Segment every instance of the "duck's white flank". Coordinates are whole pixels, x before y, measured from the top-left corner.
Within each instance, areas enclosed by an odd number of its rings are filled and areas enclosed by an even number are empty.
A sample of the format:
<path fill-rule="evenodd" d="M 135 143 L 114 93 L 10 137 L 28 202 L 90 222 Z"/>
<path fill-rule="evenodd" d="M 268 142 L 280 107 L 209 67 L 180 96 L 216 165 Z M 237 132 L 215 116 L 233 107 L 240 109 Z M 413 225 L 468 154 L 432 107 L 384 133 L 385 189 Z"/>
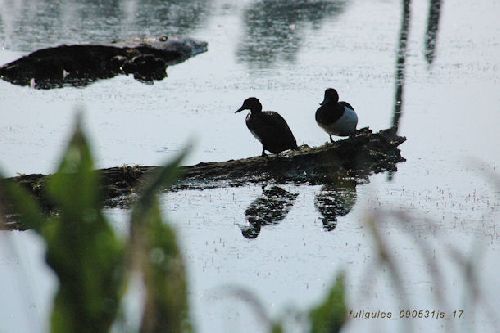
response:
<path fill-rule="evenodd" d="M 347 136 L 352 134 L 356 131 L 356 127 L 358 122 L 358 117 L 354 110 L 346 106 L 345 107 L 345 112 L 337 121 L 332 124 L 322 124 L 318 123 L 318 125 L 326 131 L 330 135 L 343 136 Z"/>

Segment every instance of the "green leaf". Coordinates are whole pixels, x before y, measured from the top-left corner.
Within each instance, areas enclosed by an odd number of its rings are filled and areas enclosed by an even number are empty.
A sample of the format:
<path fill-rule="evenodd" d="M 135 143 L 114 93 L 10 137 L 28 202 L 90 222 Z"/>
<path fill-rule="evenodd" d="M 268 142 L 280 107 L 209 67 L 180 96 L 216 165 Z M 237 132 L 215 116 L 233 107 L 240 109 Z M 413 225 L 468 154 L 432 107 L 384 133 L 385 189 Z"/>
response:
<path fill-rule="evenodd" d="M 309 315 L 311 323 L 311 333 L 332 333 L 339 332 L 345 323 L 347 318 L 347 310 L 345 296 L 345 273 L 340 273 L 337 277 L 335 283 L 330 290 L 324 301 L 310 311 Z"/>
<path fill-rule="evenodd" d="M 57 277 L 59 284 L 53 303 L 51 318 L 51 333 L 66 333 L 109 332 L 118 315 L 125 280 L 127 275 L 124 252 L 128 250 L 129 258 L 136 256 L 145 282 L 146 294 L 144 314 L 141 329 L 141 333 L 180 332 L 192 332 L 188 303 L 185 267 L 174 230 L 168 225 L 163 223 L 158 200 L 158 191 L 174 182 L 180 173 L 179 166 L 187 151 L 182 153 L 172 162 L 161 168 L 149 178 L 142 190 L 140 197 L 132 211 L 130 240 L 126 249 L 113 230 L 102 211 L 102 199 L 98 175 L 95 171 L 90 147 L 83 132 L 81 119 L 78 118 L 76 127 L 56 173 L 47 180 L 47 196 L 57 214 L 51 217 L 44 217 L 37 202 L 20 186 L 12 181 L 1 181 L 2 192 L 26 225 L 35 229 L 46 240 L 46 261 Z"/>
<path fill-rule="evenodd" d="M 92 220 L 92 211 L 96 209 L 100 209 L 102 205 L 102 199 L 99 190 L 99 182 L 97 173 L 94 170 L 94 164 L 89 145 L 82 129 L 82 122 L 79 116 L 75 129 L 68 146 L 61 160 L 57 173 L 50 177 L 47 185 L 49 194 L 59 207 L 66 214 L 71 214 Z"/>
<path fill-rule="evenodd" d="M 274 322 L 272 325 L 271 329 L 271 333 L 282 333 L 284 332 L 282 324 L 279 322 Z"/>
<path fill-rule="evenodd" d="M 141 333 L 180 332 L 192 332 L 188 304 L 186 275 L 184 265 L 184 261 L 180 251 L 174 230 L 162 220 L 161 212 L 158 201 L 158 191 L 172 184 L 177 180 L 180 173 L 179 167 L 187 152 L 187 148 L 171 162 L 160 168 L 146 180 L 138 199 L 132 208 L 130 238 L 128 253 L 133 267 L 140 270 L 144 279 L 146 291 L 145 307 L 141 324 Z"/>
<path fill-rule="evenodd" d="M 139 198 L 133 208 L 132 213 L 132 220 L 140 223 L 142 215 L 146 214 L 146 211 L 151 208 L 154 200 L 160 190 L 171 185 L 180 177 L 181 173 L 180 165 L 190 150 L 189 145 L 177 156 L 170 162 L 161 167 L 146 180 L 140 192 Z"/>
<path fill-rule="evenodd" d="M 51 320 L 51 333 L 108 332 L 118 312 L 123 284 L 123 245 L 117 238 L 109 223 L 102 213 L 102 201 L 99 190 L 99 181 L 95 172 L 92 155 L 79 118 L 75 130 L 57 171 L 47 182 L 48 193 L 54 203 L 59 214 L 43 230 L 43 236 L 47 242 L 46 259 L 48 264 L 53 270 L 59 281 L 59 288 L 55 297 Z"/>
<path fill-rule="evenodd" d="M 178 178 L 180 174 L 180 165 L 189 150 L 186 148 L 175 158 L 171 161 L 160 167 L 146 179 L 140 192 L 138 200 L 136 201 L 131 210 L 130 233 L 130 237 L 128 253 L 128 270 L 132 270 L 139 265 L 143 259 L 140 257 L 144 254 L 144 250 L 147 246 L 147 240 L 145 234 L 148 227 L 148 221 L 147 217 L 151 214 L 150 210 L 154 207 L 154 203 L 157 199 L 158 193 L 161 189 L 174 183 Z"/>
<path fill-rule="evenodd" d="M 24 188 L 10 179 L 6 179 L 0 174 L 1 184 L 1 190 L 2 194 L 5 198 L 4 201 L 12 206 L 12 213 L 18 214 L 17 218 L 26 228 L 33 229 L 40 233 L 45 223 L 45 218 L 39 205 L 35 198 Z"/>
<path fill-rule="evenodd" d="M 152 203 L 145 220 L 146 236 L 143 259 L 141 264 L 146 292 L 145 306 L 141 326 L 141 333 L 161 333 L 168 332 L 183 333 L 192 332 L 188 303 L 186 275 L 184 262 L 174 230 L 167 224 L 163 222 L 158 201 L 156 198 Z"/>

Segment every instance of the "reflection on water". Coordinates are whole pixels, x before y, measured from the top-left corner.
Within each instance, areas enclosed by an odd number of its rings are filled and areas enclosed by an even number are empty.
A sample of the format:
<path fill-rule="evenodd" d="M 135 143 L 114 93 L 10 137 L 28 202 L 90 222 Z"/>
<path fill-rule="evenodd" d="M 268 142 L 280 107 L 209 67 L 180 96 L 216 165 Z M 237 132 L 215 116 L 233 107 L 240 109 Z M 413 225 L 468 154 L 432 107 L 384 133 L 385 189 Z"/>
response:
<path fill-rule="evenodd" d="M 402 114 L 404 97 L 405 75 L 405 71 L 408 43 L 409 30 L 411 22 L 411 0 L 402 0 L 401 24 L 400 28 L 398 48 L 396 57 L 395 80 L 395 90 L 393 115 L 391 127 L 398 134 Z M 425 38 L 425 54 L 428 65 L 431 65 L 434 60 L 435 56 L 441 8 L 441 0 L 429 0 L 429 9 L 426 33 Z M 389 171 L 388 180 L 392 180 L 394 173 Z"/>
<path fill-rule="evenodd" d="M 262 226 L 277 224 L 285 218 L 293 206 L 299 193 L 291 193 L 278 186 L 273 186 L 266 190 L 264 185 L 262 195 L 255 199 L 248 207 L 245 211 L 245 216 L 246 224 L 240 227 L 243 236 L 249 239 L 253 239 L 259 236 Z M 337 218 L 347 215 L 355 205 L 357 197 L 356 188 L 358 182 L 354 179 L 350 177 L 339 177 L 335 182 L 323 185 L 320 191 L 315 197 L 314 204 L 321 216 L 323 227 L 326 231 L 331 231 L 336 228 Z"/>
<path fill-rule="evenodd" d="M 399 128 L 400 121 L 403 104 L 405 75 L 405 67 L 407 52 L 408 39 L 410 23 L 411 7 L 411 0 L 403 0 L 403 4 L 401 22 L 398 48 L 396 58 L 395 92 L 393 118 L 391 127 L 397 132 Z"/>
<path fill-rule="evenodd" d="M 262 0 L 251 4 L 244 12 L 245 36 L 238 47 L 237 54 L 238 60 L 252 65 L 263 66 L 271 64 L 276 61 L 294 61 L 306 34 L 305 29 L 311 26 L 313 30 L 319 30 L 325 18 L 338 15 L 344 12 L 347 1 L 343 0 L 300 0 L 296 1 L 276 0 Z"/>
<path fill-rule="evenodd" d="M 337 182 L 329 184 L 323 185 L 319 193 L 316 195 L 314 204 L 321 216 L 323 227 L 326 231 L 331 231 L 335 229 L 337 224 L 337 217 L 341 217 L 347 215 L 351 210 L 356 202 L 357 197 L 356 190 L 357 182 L 351 178 L 339 178 Z"/>
<path fill-rule="evenodd" d="M 426 59 L 429 65 L 430 65 L 434 62 L 438 34 L 441 9 L 441 0 L 430 0 L 427 26 L 425 38 L 425 53 Z"/>
<path fill-rule="evenodd" d="M 265 189 L 263 186 L 263 194 L 252 202 L 245 211 L 245 217 L 247 224 L 241 228 L 242 235 L 246 238 L 257 238 L 260 232 L 262 226 L 267 225 L 276 224 L 283 220 L 289 212 L 293 206 L 298 193 L 291 193 L 278 186 L 273 186 L 269 189 Z"/>
<path fill-rule="evenodd" d="M 396 59 L 395 89 L 394 108 L 393 117 L 391 127 L 397 132 L 399 129 L 400 120 L 402 112 L 404 96 L 405 71 L 408 43 L 409 30 L 411 23 L 411 0 L 402 0 L 402 13 L 398 47 Z M 441 13 L 441 0 L 429 0 L 429 11 L 427 21 L 427 25 L 425 37 L 425 47 L 424 52 L 428 64 L 431 65 L 435 58 L 437 43 L 437 38 L 439 30 L 439 24 Z"/>
<path fill-rule="evenodd" d="M 200 27 L 205 23 L 210 14 L 211 0 L 173 0 L 169 1 L 155 0 L 117 0 L 109 1 L 89 0 L 75 1 L 77 0 L 61 1 L 50 0 L 40 1 L 17 0 L 0 2 L 2 6 L 0 13 L 0 39 L 2 43 L 1 47 L 19 51 L 28 51 L 64 43 L 103 43 L 138 35 L 143 36 L 174 34 L 187 34 Z"/>
<path fill-rule="evenodd" d="M 133 23 L 138 31 L 143 30 L 149 31 L 150 27 L 160 27 L 168 31 L 166 33 L 185 35 L 191 33 L 192 31 L 201 27 L 206 23 L 212 11 L 212 0 L 171 0 L 167 1 L 161 0 L 124 0 L 127 6 L 126 15 L 127 19 Z"/>

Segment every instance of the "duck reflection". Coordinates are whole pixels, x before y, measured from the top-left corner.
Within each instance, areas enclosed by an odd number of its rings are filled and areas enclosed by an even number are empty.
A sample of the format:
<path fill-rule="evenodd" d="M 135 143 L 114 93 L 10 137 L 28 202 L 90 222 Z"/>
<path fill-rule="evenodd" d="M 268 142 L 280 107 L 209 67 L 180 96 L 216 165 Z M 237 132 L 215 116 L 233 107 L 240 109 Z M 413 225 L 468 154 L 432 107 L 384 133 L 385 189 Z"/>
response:
<path fill-rule="evenodd" d="M 324 185 L 316 196 L 314 204 L 321 216 L 323 227 L 326 231 L 331 231 L 335 229 L 337 224 L 337 217 L 341 217 L 347 215 L 353 207 L 357 199 L 356 189 L 357 181 L 351 178 L 340 178 L 337 182 Z"/>
<path fill-rule="evenodd" d="M 252 65 L 262 66 L 271 64 L 278 60 L 293 62 L 304 38 L 306 28 L 310 26 L 315 30 L 320 28 L 323 20 L 328 17 L 338 15 L 344 12 L 347 0 L 299 0 L 295 1 L 277 0 L 261 0 L 253 3 L 245 10 L 243 19 L 245 24 L 245 36 L 238 48 L 237 53 L 238 60 Z"/>
<path fill-rule="evenodd" d="M 246 225 L 241 227 L 242 235 L 246 238 L 253 239 L 258 237 L 262 226 L 266 225 L 277 224 L 285 218 L 293 206 L 298 193 L 291 193 L 278 186 L 273 186 L 266 190 L 264 185 L 262 195 L 253 201 L 245 211 Z"/>

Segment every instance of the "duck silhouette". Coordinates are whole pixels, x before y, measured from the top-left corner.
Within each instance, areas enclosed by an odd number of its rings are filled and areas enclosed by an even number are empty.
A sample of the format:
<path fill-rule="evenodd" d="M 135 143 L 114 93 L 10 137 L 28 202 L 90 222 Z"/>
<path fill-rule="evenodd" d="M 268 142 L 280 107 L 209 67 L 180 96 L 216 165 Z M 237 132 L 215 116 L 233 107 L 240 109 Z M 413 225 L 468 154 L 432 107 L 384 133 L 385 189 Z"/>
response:
<path fill-rule="evenodd" d="M 265 150 L 276 154 L 289 149 L 297 149 L 298 147 L 294 136 L 284 118 L 276 112 L 270 111 L 262 111 L 262 105 L 258 99 L 254 97 L 251 97 L 246 99 L 241 107 L 235 112 L 240 112 L 248 109 L 250 111 L 246 117 L 246 124 L 251 133 L 260 141 L 263 147 L 262 152 L 262 156 L 266 156 Z"/>
<path fill-rule="evenodd" d="M 349 136 L 355 133 L 358 121 L 358 117 L 354 109 L 349 103 L 342 101 L 339 102 L 339 95 L 335 89 L 330 88 L 325 91 L 323 100 L 316 112 L 315 118 L 319 126 L 326 131 L 330 138 L 330 141 L 333 142 L 332 135 L 341 136 Z"/>

